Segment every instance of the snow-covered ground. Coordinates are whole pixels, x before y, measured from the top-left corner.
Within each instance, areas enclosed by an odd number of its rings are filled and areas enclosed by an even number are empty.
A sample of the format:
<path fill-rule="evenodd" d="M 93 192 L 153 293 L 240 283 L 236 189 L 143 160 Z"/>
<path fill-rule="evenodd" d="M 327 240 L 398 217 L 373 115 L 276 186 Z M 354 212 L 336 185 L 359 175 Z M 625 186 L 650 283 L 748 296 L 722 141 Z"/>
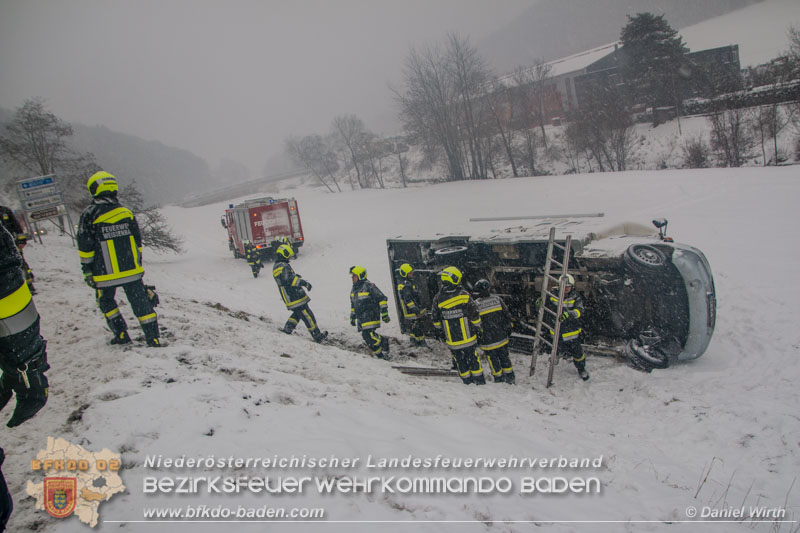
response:
<path fill-rule="evenodd" d="M 797 167 L 644 172 L 539 177 L 329 194 L 304 187 L 290 191 L 299 201 L 307 241 L 293 267 L 313 284 L 311 307 L 336 342 L 327 346 L 312 344 L 301 326 L 292 338 L 276 331 L 288 316 L 267 271 L 255 280 L 244 261 L 232 258 L 219 220 L 226 203 L 190 209 L 167 207 L 164 213 L 186 241 L 186 254 L 161 256 L 145 250 L 146 282 L 157 285 L 162 303 L 157 309 L 169 346 L 156 351 L 138 344 L 127 350 L 106 345 L 109 335 L 89 289 L 82 282 L 77 254 L 68 237 L 46 235 L 44 245 L 29 245 L 25 253 L 37 276 L 37 302 L 49 348 L 51 399 L 39 416 L 13 431 L 3 427 L 0 443 L 8 454 L 4 470 L 17 503 L 9 531 L 87 531 L 75 516 L 59 521 L 36 509 L 24 490 L 26 479 L 34 477 L 29 462 L 51 434 L 96 451 L 105 448 L 122 452 L 126 492 L 101 505 L 99 531 L 221 531 L 227 529 L 289 531 L 531 531 L 531 521 L 558 531 L 659 531 L 687 518 L 687 508 L 786 507 L 786 521 L 800 516 L 800 487 L 792 486 L 800 468 L 800 373 L 796 302 L 800 299 L 797 236 L 800 177 Z M 391 294 L 385 238 L 436 229 L 469 231 L 469 217 L 558 213 L 596 211 L 646 224 L 655 217 L 668 217 L 671 236 L 704 250 L 713 269 L 719 303 L 716 333 L 706 354 L 696 361 L 645 375 L 609 358 L 589 357 L 590 382 L 579 381 L 571 364 L 558 365 L 553 388 L 545 389 L 543 372 L 527 377 L 528 357 L 514 354 L 518 385 L 463 386 L 458 379 L 412 377 L 400 374 L 386 362 L 370 358 L 349 318 L 350 265 L 361 264 L 384 293 Z M 144 495 L 142 477 L 172 475 L 487 477 L 512 479 L 515 488 L 509 494 L 392 494 L 375 487 L 367 494 L 213 495 Z M 265 457 L 278 456 L 359 458 L 362 467 L 369 457 L 523 458 L 602 458 L 601 468 L 471 469 L 368 469 L 332 467 L 192 471 L 144 468 L 146 456 Z M 325 508 L 325 524 L 279 523 L 264 525 L 142 523 L 144 508 L 199 504 Z M 599 477 L 601 494 L 519 494 L 520 477 Z M 414 363 L 391 306 L 393 321 L 380 330 L 399 340 L 391 345 L 396 361 Z M 440 346 L 418 358 L 422 364 L 449 365 L 447 351 Z M 725 531 L 752 526 L 747 523 L 689 525 L 690 531 Z M 756 531 L 797 531 L 797 523 L 752 523 Z M 122 309 L 136 337 L 135 321 L 123 296 Z"/>

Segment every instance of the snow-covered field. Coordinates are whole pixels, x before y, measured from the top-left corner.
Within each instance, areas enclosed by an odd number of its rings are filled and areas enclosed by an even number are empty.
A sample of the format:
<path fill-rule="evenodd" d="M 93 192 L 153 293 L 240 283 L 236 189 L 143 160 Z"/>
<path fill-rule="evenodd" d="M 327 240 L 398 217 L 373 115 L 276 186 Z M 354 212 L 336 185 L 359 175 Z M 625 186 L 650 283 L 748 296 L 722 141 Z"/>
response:
<path fill-rule="evenodd" d="M 800 299 L 797 237 L 800 173 L 796 167 L 618 173 L 528 178 L 327 194 L 306 187 L 290 191 L 299 201 L 307 241 L 293 267 L 313 284 L 311 307 L 337 343 L 327 346 L 312 344 L 301 326 L 292 338 L 276 331 L 288 316 L 268 272 L 254 280 L 245 262 L 232 258 L 219 220 L 226 203 L 190 209 L 167 207 L 164 213 L 186 241 L 186 254 L 159 256 L 145 250 L 146 282 L 157 285 L 162 303 L 158 310 L 170 346 L 157 350 L 137 345 L 127 350 L 106 345 L 109 335 L 89 289 L 82 282 L 77 254 L 68 237 L 46 235 L 44 246 L 30 245 L 25 253 L 37 276 L 37 302 L 49 348 L 51 399 L 39 416 L 15 430 L 2 429 L 2 444 L 9 456 L 3 468 L 17 502 L 9 531 L 87 531 L 75 516 L 59 521 L 36 509 L 24 490 L 32 459 L 51 434 L 97 451 L 105 447 L 122 453 L 127 491 L 101 506 L 99 531 L 215 531 L 230 530 L 307 531 L 531 531 L 532 522 L 559 531 L 659 531 L 687 518 L 687 507 L 720 509 L 760 506 L 786 508 L 785 521 L 800 516 L 800 487 L 792 486 L 800 469 L 800 373 L 796 302 Z M 384 293 L 391 294 L 385 238 L 433 229 L 469 231 L 468 217 L 559 213 L 596 211 L 646 224 L 655 217 L 668 217 L 672 237 L 703 249 L 713 269 L 719 305 L 716 333 L 706 354 L 696 361 L 645 375 L 609 358 L 589 357 L 590 382 L 580 382 L 571 364 L 557 366 L 554 386 L 546 390 L 542 373 L 527 377 L 528 357 L 514 355 L 519 385 L 464 386 L 456 379 L 410 377 L 398 373 L 387 362 L 371 359 L 349 320 L 350 265 L 361 264 Z M 392 494 L 374 487 L 371 493 L 320 495 L 316 490 L 285 495 L 144 495 L 142 477 L 172 475 L 485 477 L 511 479 L 515 487 L 509 494 Z M 193 471 L 144 468 L 145 457 L 158 456 L 270 457 L 277 456 L 359 458 L 363 467 L 368 457 L 523 458 L 602 458 L 602 467 L 569 469 L 353 469 L 332 467 Z M 325 508 L 325 524 L 278 523 L 266 525 L 142 523 L 144 508 L 199 504 Z M 519 494 L 520 477 L 598 477 L 601 494 Z M 750 527 L 758 531 L 797 531 L 798 523 L 741 523 L 685 525 L 690 531 L 725 531 Z M 396 361 L 413 363 L 391 305 L 393 321 L 381 330 L 400 341 L 391 345 Z M 441 345 L 420 358 L 423 364 L 450 365 Z M 135 336 L 139 335 L 127 301 L 121 306 Z"/>

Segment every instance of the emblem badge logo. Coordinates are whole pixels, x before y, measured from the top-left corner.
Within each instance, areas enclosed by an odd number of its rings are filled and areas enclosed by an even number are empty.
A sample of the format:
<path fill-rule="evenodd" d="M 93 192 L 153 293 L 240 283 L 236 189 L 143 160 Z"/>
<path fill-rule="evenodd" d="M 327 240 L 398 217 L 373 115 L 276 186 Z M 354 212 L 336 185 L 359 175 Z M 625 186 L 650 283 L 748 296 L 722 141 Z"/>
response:
<path fill-rule="evenodd" d="M 77 479 L 73 477 L 44 477 L 45 509 L 51 515 L 57 518 L 64 518 L 72 514 L 76 506 L 77 498 Z"/>

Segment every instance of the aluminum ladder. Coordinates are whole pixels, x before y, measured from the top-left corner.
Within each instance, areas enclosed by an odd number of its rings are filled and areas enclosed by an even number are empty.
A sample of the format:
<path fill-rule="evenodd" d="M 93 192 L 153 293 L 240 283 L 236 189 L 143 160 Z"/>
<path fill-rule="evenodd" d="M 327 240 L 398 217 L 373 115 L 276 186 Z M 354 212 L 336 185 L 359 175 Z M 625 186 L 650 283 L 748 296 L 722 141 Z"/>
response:
<path fill-rule="evenodd" d="M 551 227 L 550 230 L 543 278 L 540 296 L 542 304 L 538 310 L 535 328 L 536 332 L 533 344 L 531 364 L 529 373 L 530 377 L 534 375 L 540 346 L 542 342 L 550 348 L 550 357 L 549 368 L 546 387 L 550 387 L 553 382 L 554 367 L 557 362 L 561 322 L 557 319 L 563 312 L 563 302 L 569 259 L 569 252 L 571 248 L 571 235 L 567 235 L 563 246 L 555 242 L 555 227 Z M 555 312 L 547 308 L 546 302 L 549 297 L 557 298 L 558 304 Z M 543 337 L 543 326 L 553 330 L 552 342 Z M 554 247 L 563 252 L 563 261 L 559 262 L 553 258 Z M 558 294 L 553 293 L 549 290 L 551 281 L 558 284 Z M 551 275 L 551 266 L 556 266 L 556 272 L 560 271 L 559 278 Z M 545 313 L 553 316 L 548 316 L 549 320 L 545 320 Z"/>

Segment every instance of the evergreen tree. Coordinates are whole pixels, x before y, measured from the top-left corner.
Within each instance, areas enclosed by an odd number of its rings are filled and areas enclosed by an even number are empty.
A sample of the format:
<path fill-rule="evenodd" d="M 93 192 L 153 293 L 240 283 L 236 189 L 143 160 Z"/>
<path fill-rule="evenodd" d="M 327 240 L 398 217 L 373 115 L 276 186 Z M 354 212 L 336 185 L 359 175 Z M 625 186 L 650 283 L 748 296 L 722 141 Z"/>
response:
<path fill-rule="evenodd" d="M 684 61 L 684 55 L 688 50 L 677 31 L 670 26 L 663 16 L 650 13 L 639 13 L 633 17 L 629 16 L 627 25 L 622 29 L 621 35 L 623 58 L 623 73 L 631 95 L 637 103 L 644 103 L 651 107 L 677 105 L 680 98 L 680 69 Z"/>

